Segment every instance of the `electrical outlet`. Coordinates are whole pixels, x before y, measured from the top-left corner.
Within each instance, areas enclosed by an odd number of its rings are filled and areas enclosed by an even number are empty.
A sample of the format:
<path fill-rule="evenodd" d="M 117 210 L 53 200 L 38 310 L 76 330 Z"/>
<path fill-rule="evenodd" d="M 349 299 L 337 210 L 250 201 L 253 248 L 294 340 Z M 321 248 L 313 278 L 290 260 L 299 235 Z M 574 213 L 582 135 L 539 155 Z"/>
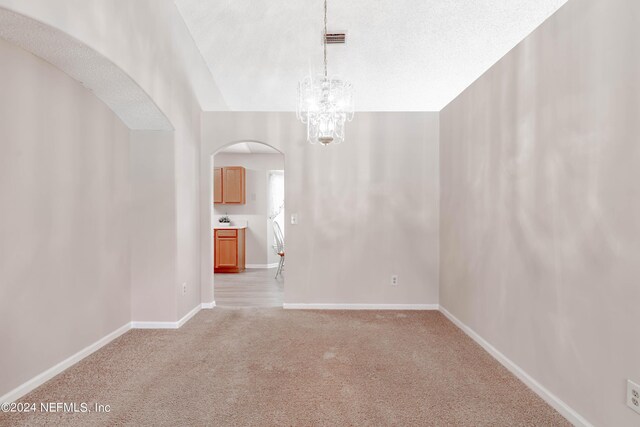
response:
<path fill-rule="evenodd" d="M 391 286 L 398 286 L 398 275 L 392 275 L 391 278 Z"/>
<path fill-rule="evenodd" d="M 186 295 L 187 291 L 187 284 L 186 282 L 182 284 L 182 295 Z"/>
<path fill-rule="evenodd" d="M 627 405 L 636 412 L 640 414 L 640 385 L 635 383 L 628 379 L 627 386 Z"/>

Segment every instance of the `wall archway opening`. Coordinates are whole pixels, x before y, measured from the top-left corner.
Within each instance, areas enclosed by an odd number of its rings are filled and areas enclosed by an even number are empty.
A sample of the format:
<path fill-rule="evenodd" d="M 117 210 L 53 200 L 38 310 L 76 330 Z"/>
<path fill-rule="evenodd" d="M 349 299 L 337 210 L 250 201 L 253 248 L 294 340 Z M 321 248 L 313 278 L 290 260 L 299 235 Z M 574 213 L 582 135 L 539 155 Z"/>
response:
<path fill-rule="evenodd" d="M 246 140 L 229 142 L 210 155 L 209 174 L 211 266 L 210 270 L 215 305 L 230 307 L 282 307 L 284 298 L 285 266 L 284 242 L 286 238 L 285 219 L 285 199 L 284 184 L 285 162 L 284 154 L 269 144 L 259 141 Z"/>

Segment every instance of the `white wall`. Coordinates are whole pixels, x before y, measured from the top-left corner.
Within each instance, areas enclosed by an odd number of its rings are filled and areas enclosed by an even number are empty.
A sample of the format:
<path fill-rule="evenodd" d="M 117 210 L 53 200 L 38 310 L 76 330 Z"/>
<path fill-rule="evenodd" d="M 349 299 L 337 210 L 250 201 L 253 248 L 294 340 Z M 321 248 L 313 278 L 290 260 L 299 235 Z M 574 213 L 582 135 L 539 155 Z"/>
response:
<path fill-rule="evenodd" d="M 175 170 L 172 166 L 174 154 L 174 141 L 173 132 L 132 131 L 130 136 L 129 163 L 131 182 L 131 202 L 129 211 L 131 227 L 130 239 L 131 243 L 132 320 L 175 321 L 177 317 L 177 301 L 174 295 L 176 275 L 176 260 L 178 247 L 176 247 Z"/>
<path fill-rule="evenodd" d="M 80 84 L 47 63 L 4 41 L 0 40 L 0 160 L 0 322 L 0 368 L 0 396 L 129 322 L 131 306 L 129 277 L 130 267 L 127 212 L 129 197 L 128 164 L 128 130 L 109 109 Z"/>
<path fill-rule="evenodd" d="M 287 303 L 438 304 L 438 215 L 439 211 L 438 130 L 438 113 L 358 113 L 347 129 L 347 140 L 344 144 L 328 147 L 312 146 L 305 141 L 306 127 L 297 121 L 294 113 L 225 113 L 207 112 L 202 118 L 201 176 L 201 228 L 208 227 L 211 195 L 210 155 L 231 142 L 254 140 L 269 144 L 284 153 L 286 167 L 285 182 L 287 219 L 291 213 L 299 213 L 299 226 L 286 225 L 287 262 L 285 296 Z M 213 287 L 208 277 L 212 267 L 211 237 L 201 233 L 202 301 L 210 301 L 213 297 Z M 399 274 L 400 286 L 390 287 L 391 274 Z"/>
<path fill-rule="evenodd" d="M 279 256 L 272 250 L 273 240 L 271 229 L 271 222 L 268 217 L 269 213 L 268 192 L 268 170 L 284 170 L 284 158 L 282 154 L 245 154 L 219 153 L 214 156 L 214 167 L 233 166 L 243 166 L 246 170 L 246 205 L 227 205 L 215 204 L 212 217 L 212 224 L 216 225 L 219 217 L 227 213 L 233 221 L 247 221 L 248 225 L 246 232 L 246 264 L 266 266 L 271 263 L 277 263 Z"/>
<path fill-rule="evenodd" d="M 0 394 L 130 320 L 176 320 L 199 303 L 213 300 L 211 238 L 209 228 L 211 181 L 210 155 L 231 141 L 258 140 L 280 149 L 286 156 L 287 215 L 297 212 L 301 224 L 287 227 L 286 303 L 364 303 L 431 304 L 440 303 L 596 425 L 631 425 L 638 417 L 624 406 L 624 378 L 639 380 L 640 342 L 633 321 L 640 299 L 637 281 L 640 266 L 638 159 L 640 49 L 637 34 L 640 4 L 633 0 L 572 0 L 441 113 L 442 136 L 440 172 L 438 113 L 359 113 L 347 129 L 347 142 L 336 147 L 309 146 L 304 140 L 305 130 L 292 113 L 200 113 L 201 104 L 212 110 L 226 107 L 171 0 L 30 0 L 0 0 L 0 4 L 38 18 L 76 37 L 114 61 L 148 92 L 176 128 L 169 133 L 134 132 L 129 149 L 127 129 L 98 101 L 75 82 L 43 62 L 7 44 L 1 44 L 2 68 L 0 187 L 0 210 L 1 321 L 13 327 L 0 332 L 0 341 L 12 343 L 0 353 L 0 365 L 18 368 L 0 372 Z M 131 253 L 127 244 L 127 168 L 131 165 L 132 216 Z M 65 342 L 39 330 L 45 317 L 49 327 L 77 331 Z M 389 287 L 389 275 L 399 274 L 399 287 Z M 180 294 L 183 281 L 189 284 L 186 297 Z M 443 191 L 441 213 L 439 205 L 440 178 Z M 439 264 L 439 216 L 442 220 Z"/>
<path fill-rule="evenodd" d="M 640 303 L 640 36 L 640 3 L 636 0 L 572 0 L 455 100 L 441 113 L 441 304 L 568 405 L 596 426 L 640 426 L 640 416 L 625 406 L 626 378 L 640 382 L 640 337 L 638 318 Z"/>
<path fill-rule="evenodd" d="M 164 248 L 139 254 L 135 259 L 142 264 L 134 269 L 138 272 L 132 285 L 140 303 L 134 305 L 133 320 L 140 321 L 177 320 L 200 303 L 199 207 L 199 161 L 201 104 L 211 109 L 226 109 L 225 103 L 184 22 L 172 0 L 58 0 L 54 2 L 47 0 L 0 0 L 0 5 L 42 21 L 69 34 L 107 57 L 124 71 L 144 89 L 169 119 L 176 130 L 172 133 L 173 153 L 169 156 L 165 148 L 165 135 L 158 135 L 158 151 L 150 147 L 145 153 L 137 152 L 139 156 L 146 156 L 149 168 L 158 168 L 150 174 L 159 176 L 170 170 L 174 170 L 173 189 L 165 188 L 173 197 L 173 222 L 164 225 L 175 231 L 171 240 L 162 241 Z M 151 270 L 144 274 L 145 266 L 162 264 L 165 272 L 164 280 L 171 283 L 170 288 L 155 281 L 157 274 Z M 170 318 L 159 319 L 149 316 L 157 311 L 154 305 L 159 300 L 163 306 L 176 306 L 176 312 L 164 314 Z M 187 294 L 182 296 L 182 283 L 188 283 Z M 164 255 L 172 251 L 176 255 L 168 261 Z M 134 183 L 134 187 L 144 188 L 146 182 Z M 156 207 L 161 211 L 166 207 L 162 204 Z M 148 142 L 152 134 L 143 138 Z"/>

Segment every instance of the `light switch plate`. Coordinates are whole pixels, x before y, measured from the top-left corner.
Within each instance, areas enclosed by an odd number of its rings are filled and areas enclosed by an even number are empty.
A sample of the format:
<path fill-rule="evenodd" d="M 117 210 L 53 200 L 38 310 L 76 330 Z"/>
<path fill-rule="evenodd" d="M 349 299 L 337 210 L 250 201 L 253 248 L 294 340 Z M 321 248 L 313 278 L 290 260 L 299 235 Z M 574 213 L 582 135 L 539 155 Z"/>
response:
<path fill-rule="evenodd" d="M 292 214 L 291 217 L 291 224 L 293 225 L 297 225 L 298 223 L 298 214 Z"/>

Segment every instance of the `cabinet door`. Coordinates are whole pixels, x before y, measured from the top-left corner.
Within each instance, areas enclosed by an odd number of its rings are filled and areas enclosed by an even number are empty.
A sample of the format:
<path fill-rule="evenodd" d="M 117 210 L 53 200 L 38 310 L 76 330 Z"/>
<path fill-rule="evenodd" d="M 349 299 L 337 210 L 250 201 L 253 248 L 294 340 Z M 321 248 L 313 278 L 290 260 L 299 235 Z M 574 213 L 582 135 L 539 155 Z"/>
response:
<path fill-rule="evenodd" d="M 245 204 L 245 169 L 242 167 L 232 166 L 232 167 L 223 167 L 222 189 L 224 203 L 231 204 Z"/>
<path fill-rule="evenodd" d="M 214 168 L 214 182 L 213 186 L 214 190 L 214 203 L 223 203 L 223 179 L 222 168 Z"/>
<path fill-rule="evenodd" d="M 245 264 L 246 254 L 246 250 L 245 229 L 239 229 L 237 234 L 238 256 L 238 264 L 237 266 L 239 271 L 244 271 L 246 266 Z"/>
<path fill-rule="evenodd" d="M 215 257 L 215 268 L 237 268 L 238 264 L 238 245 L 237 238 L 231 238 L 220 237 L 216 238 Z"/>

